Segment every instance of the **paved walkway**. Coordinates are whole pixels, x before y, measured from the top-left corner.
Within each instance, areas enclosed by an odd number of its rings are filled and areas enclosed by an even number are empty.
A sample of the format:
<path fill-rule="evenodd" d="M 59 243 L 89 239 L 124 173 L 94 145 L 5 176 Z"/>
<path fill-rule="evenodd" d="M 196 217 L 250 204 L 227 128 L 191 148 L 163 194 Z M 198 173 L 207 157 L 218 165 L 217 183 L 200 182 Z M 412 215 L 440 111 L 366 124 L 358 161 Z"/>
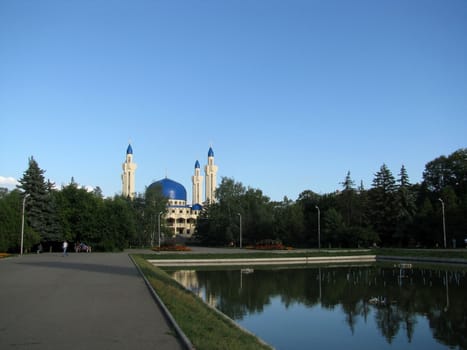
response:
<path fill-rule="evenodd" d="M 126 253 L 71 253 L 65 257 L 57 253 L 38 254 L 0 260 L 0 349 L 158 349 L 182 349 L 171 328 L 149 292 L 142 278 Z"/>

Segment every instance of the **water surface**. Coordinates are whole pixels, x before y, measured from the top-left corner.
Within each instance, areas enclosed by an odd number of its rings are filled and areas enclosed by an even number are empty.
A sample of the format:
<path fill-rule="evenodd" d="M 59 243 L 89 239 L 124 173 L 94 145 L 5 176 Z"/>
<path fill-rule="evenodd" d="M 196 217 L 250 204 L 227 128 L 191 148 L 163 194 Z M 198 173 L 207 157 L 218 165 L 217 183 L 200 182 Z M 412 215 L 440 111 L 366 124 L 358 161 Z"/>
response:
<path fill-rule="evenodd" d="M 277 268 L 246 270 L 182 270 L 170 272 L 174 278 L 212 305 L 261 338 L 278 349 L 378 349 L 467 349 L 467 303 L 466 296 L 467 276 L 465 270 L 417 268 L 402 268 L 398 266 L 371 265 L 286 268 Z"/>

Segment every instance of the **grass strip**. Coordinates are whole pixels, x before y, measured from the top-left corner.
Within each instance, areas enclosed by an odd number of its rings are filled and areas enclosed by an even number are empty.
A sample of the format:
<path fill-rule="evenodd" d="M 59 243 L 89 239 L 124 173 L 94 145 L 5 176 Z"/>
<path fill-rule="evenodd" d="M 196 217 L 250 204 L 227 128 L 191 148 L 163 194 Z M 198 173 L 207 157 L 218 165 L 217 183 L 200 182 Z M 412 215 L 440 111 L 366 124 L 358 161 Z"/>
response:
<path fill-rule="evenodd" d="M 214 310 L 209 307 L 198 297 L 181 286 L 164 271 L 147 262 L 145 257 L 141 255 L 132 255 L 134 259 L 178 324 L 196 348 L 200 350 L 223 349 L 239 350 L 248 349 L 272 349 L 264 344 L 254 336 L 245 332 L 227 320 Z"/>

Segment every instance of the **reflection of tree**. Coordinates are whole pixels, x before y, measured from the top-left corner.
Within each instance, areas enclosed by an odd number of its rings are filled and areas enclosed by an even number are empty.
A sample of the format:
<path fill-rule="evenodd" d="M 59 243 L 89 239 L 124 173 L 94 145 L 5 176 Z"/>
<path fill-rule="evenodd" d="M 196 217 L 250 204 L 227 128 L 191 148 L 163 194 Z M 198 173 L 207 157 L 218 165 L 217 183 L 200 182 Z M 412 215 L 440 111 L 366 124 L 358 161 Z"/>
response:
<path fill-rule="evenodd" d="M 340 306 L 345 316 L 345 320 L 353 334 L 357 322 L 361 317 L 365 322 L 374 310 L 376 325 L 389 344 L 401 330 L 405 330 L 408 341 L 412 340 L 415 330 L 417 316 L 423 315 L 428 318 L 435 339 L 449 346 L 459 346 L 467 349 L 467 300 L 464 296 L 467 285 L 467 277 L 465 272 L 442 271 L 423 269 L 404 270 L 402 280 L 399 268 L 374 266 L 353 266 L 355 267 L 311 268 L 288 268 L 281 271 L 256 269 L 253 274 L 240 275 L 240 270 L 222 271 L 196 271 L 200 289 L 204 289 L 209 297 L 216 300 L 220 310 L 235 319 L 241 319 L 248 314 L 262 312 L 265 306 L 270 304 L 272 298 L 279 296 L 286 307 L 298 303 L 311 307 L 319 303 L 325 308 L 333 309 Z M 375 297 L 382 297 L 385 303 L 370 304 L 369 300 Z M 447 295 L 446 280 L 449 284 L 449 307 L 447 308 Z"/>
<path fill-rule="evenodd" d="M 415 285 L 410 284 L 400 290 L 399 306 L 402 325 L 404 329 L 405 328 L 408 341 L 411 342 L 413 337 L 416 322 L 416 318 L 415 301 L 417 297 L 417 289 Z"/>
<path fill-rule="evenodd" d="M 389 304 L 382 307 L 378 308 L 376 314 L 375 319 L 376 317 L 376 322 L 384 337 L 387 339 L 388 343 L 392 343 L 393 338 L 396 336 L 399 330 L 402 318 L 397 307 Z"/>

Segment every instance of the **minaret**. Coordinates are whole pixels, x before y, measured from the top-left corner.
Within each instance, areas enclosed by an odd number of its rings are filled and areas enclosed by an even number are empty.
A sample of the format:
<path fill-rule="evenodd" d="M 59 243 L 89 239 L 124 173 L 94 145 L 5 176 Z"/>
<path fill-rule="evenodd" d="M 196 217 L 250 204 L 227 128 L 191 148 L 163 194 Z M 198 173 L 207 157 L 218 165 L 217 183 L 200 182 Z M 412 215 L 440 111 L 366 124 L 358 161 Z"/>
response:
<path fill-rule="evenodd" d="M 130 143 L 126 152 L 126 159 L 122 166 L 123 171 L 122 178 L 122 195 L 131 199 L 133 199 L 135 192 L 135 171 L 137 167 L 137 163 L 133 163 L 133 151 Z"/>
<path fill-rule="evenodd" d="M 197 160 L 195 164 L 195 171 L 193 176 L 192 177 L 193 192 L 192 193 L 192 204 L 201 204 L 202 202 L 202 186 L 203 176 L 201 176 L 200 164 L 198 160 Z"/>
<path fill-rule="evenodd" d="M 216 174 L 217 176 L 218 167 L 214 163 L 214 153 L 211 146 L 208 152 L 208 163 L 205 167 L 205 172 L 206 180 L 205 178 L 206 185 L 205 189 L 206 193 L 205 194 L 205 198 L 206 204 L 214 203 L 215 199 L 215 192 L 217 181 Z"/>

